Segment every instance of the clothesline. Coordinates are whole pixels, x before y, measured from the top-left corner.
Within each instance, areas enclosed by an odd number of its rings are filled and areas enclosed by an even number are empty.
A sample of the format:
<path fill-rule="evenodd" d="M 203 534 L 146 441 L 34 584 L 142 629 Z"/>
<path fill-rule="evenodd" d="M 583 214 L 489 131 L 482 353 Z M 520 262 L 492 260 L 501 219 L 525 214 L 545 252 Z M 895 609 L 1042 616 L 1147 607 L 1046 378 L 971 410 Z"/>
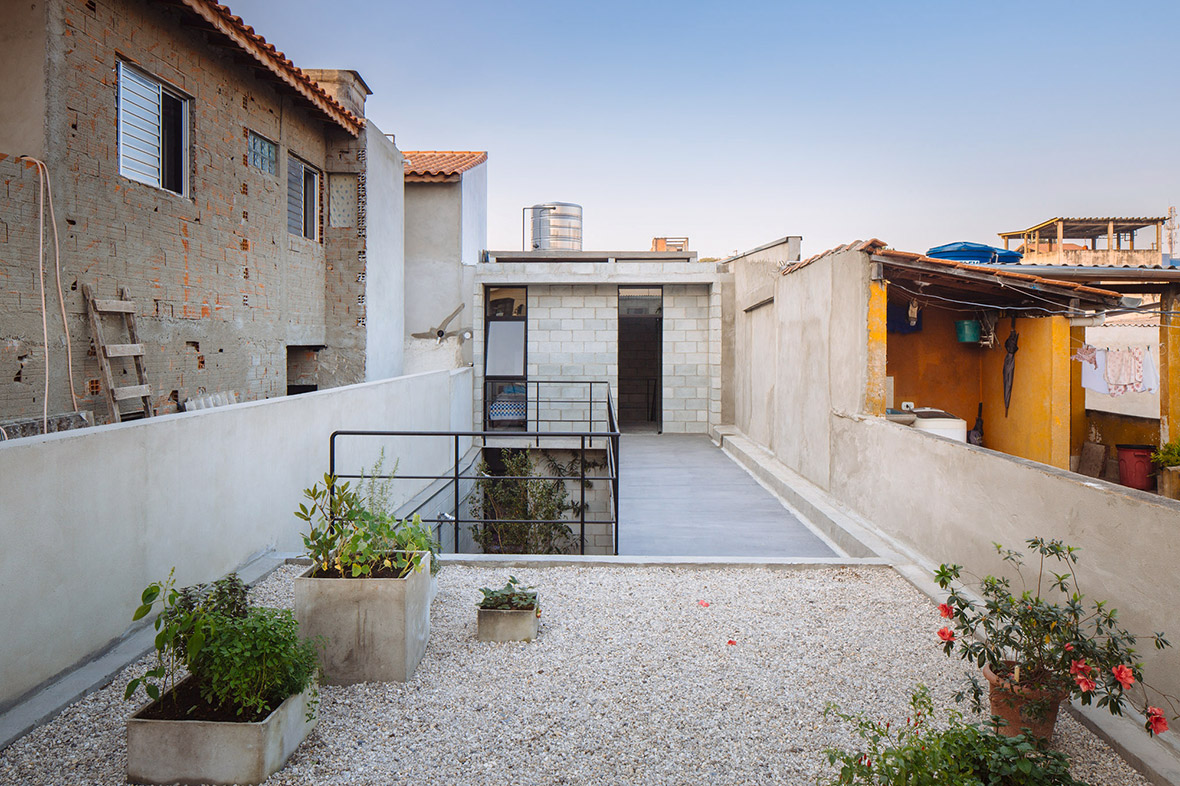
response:
<path fill-rule="evenodd" d="M 1105 395 L 1115 396 L 1139 392 L 1153 392 L 1159 388 L 1159 378 L 1149 346 L 1145 349 L 1138 346 L 1116 349 L 1104 349 L 1083 342 L 1075 353 L 1071 355 L 1071 359 L 1082 363 L 1081 382 L 1083 387 Z"/>

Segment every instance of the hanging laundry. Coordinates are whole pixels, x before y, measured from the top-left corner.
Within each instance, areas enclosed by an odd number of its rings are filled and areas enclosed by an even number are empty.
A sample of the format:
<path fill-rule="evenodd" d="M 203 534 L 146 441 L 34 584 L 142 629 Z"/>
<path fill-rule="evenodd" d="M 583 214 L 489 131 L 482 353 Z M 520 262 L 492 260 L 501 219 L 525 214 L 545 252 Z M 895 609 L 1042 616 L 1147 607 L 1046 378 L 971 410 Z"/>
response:
<path fill-rule="evenodd" d="M 1105 377 L 1107 357 L 1107 351 L 1099 349 L 1094 348 L 1092 362 L 1083 362 L 1081 368 L 1081 384 L 1085 388 L 1104 395 L 1110 395 L 1110 390 Z"/>
<path fill-rule="evenodd" d="M 1071 358 L 1073 360 L 1089 364 L 1094 367 L 1097 365 L 1096 356 L 1098 349 L 1090 344 L 1083 344 Z"/>
<path fill-rule="evenodd" d="M 1105 378 L 1107 382 L 1111 396 L 1118 396 L 1133 392 L 1140 392 L 1143 388 L 1143 360 L 1144 352 L 1142 347 L 1127 349 L 1111 350 L 1107 351 Z"/>
<path fill-rule="evenodd" d="M 1141 392 L 1154 392 L 1159 389 L 1160 382 L 1158 370 L 1155 365 L 1150 349 L 1145 349 L 1143 356 Z"/>

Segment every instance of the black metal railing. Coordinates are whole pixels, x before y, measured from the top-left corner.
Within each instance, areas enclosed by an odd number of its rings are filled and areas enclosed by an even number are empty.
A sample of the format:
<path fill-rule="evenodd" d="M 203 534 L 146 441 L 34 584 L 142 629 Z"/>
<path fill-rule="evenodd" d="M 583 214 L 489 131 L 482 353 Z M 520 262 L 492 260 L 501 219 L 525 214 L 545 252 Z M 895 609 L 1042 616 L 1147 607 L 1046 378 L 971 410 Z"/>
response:
<path fill-rule="evenodd" d="M 484 381 L 483 410 L 484 430 L 499 433 L 574 431 L 584 428 L 588 433 L 609 432 L 614 405 L 609 382 L 605 380 L 516 380 L 490 379 Z"/>
<path fill-rule="evenodd" d="M 494 524 L 554 524 L 577 525 L 577 546 L 579 554 L 586 554 L 587 526 L 605 525 L 612 539 L 611 551 L 618 555 L 619 525 L 619 428 L 613 400 L 607 382 L 552 383 L 567 387 L 587 384 L 587 402 L 595 401 L 594 386 L 602 385 L 601 399 L 604 411 L 601 421 L 587 419 L 587 431 L 535 430 L 516 431 L 494 430 L 472 431 L 413 431 L 339 430 L 331 433 L 329 448 L 329 474 L 341 480 L 366 480 L 374 478 L 416 482 L 411 485 L 422 487 L 398 511 L 399 518 L 418 514 L 423 522 L 431 525 L 444 551 L 461 552 L 466 528 Z M 577 517 L 572 519 L 538 520 L 487 518 L 479 480 L 500 480 L 577 482 L 578 487 Z M 338 471 L 338 439 L 380 440 L 446 440 L 450 459 L 444 470 L 434 472 L 377 474 Z M 477 471 L 479 456 L 484 448 L 542 448 L 546 446 L 575 452 L 578 458 L 577 475 L 554 474 L 525 476 L 491 475 Z M 609 496 L 603 513 L 587 518 L 586 482 L 605 481 Z M 587 476 L 587 451 L 605 450 L 605 474 Z M 562 420 L 534 420 L 535 425 L 573 422 Z M 410 451 L 407 455 L 424 455 L 428 449 Z M 433 452 L 438 456 L 442 453 L 436 444 Z"/>

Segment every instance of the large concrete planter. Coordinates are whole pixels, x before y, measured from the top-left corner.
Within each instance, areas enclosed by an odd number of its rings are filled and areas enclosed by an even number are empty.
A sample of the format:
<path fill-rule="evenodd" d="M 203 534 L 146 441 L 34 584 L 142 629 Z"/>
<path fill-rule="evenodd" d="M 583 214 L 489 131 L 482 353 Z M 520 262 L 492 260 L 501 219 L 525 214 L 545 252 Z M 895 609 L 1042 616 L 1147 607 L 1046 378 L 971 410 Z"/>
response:
<path fill-rule="evenodd" d="M 532 641 L 537 638 L 539 618 L 539 594 L 536 608 L 523 610 L 483 609 L 478 608 L 477 635 L 479 641 L 501 642 L 518 641 Z"/>
<path fill-rule="evenodd" d="M 399 579 L 373 578 L 313 578 L 314 566 L 294 580 L 295 612 L 301 634 L 310 637 L 323 636 L 327 642 L 321 656 L 326 684 L 346 685 L 363 682 L 406 681 L 411 678 L 424 653 L 430 632 L 429 608 L 431 579 L 428 553 L 423 552 L 422 569 Z"/>
<path fill-rule="evenodd" d="M 1173 499 L 1180 499 L 1180 467 L 1161 467 L 1158 473 L 1158 490 L 1161 495 Z"/>
<path fill-rule="evenodd" d="M 127 721 L 127 780 L 131 783 L 158 784 L 257 784 L 282 767 L 318 722 L 318 718 L 306 719 L 312 688 L 302 693 L 289 697 L 264 720 L 250 723 L 147 719 L 140 717 L 151 704 L 146 705 Z"/>

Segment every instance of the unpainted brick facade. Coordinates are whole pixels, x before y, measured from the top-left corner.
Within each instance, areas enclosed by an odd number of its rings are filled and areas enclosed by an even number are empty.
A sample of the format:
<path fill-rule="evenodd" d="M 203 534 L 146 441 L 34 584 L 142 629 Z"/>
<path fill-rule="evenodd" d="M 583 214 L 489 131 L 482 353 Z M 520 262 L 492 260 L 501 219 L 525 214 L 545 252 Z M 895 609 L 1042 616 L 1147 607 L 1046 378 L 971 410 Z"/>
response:
<path fill-rule="evenodd" d="M 144 0 L 48 0 L 47 10 L 45 139 L 41 153 L 49 168 L 60 238 L 61 278 L 79 407 L 93 411 L 98 422 L 110 421 L 80 287 L 89 282 L 100 298 L 113 298 L 125 286 L 135 304 L 155 413 L 174 412 L 188 397 L 233 390 L 241 401 L 287 394 L 288 346 L 320 348 L 314 363 L 299 357 L 300 383 L 325 387 L 363 381 L 365 361 L 364 135 L 357 139 L 240 52 L 191 23 L 182 7 Z M 41 414 L 46 363 L 38 269 L 38 171 L 16 156 L 34 151 L 0 150 L 0 421 Z M 128 61 L 189 99 L 188 192 L 185 197 L 120 176 L 117 137 L 117 63 Z M 72 411 L 48 215 L 45 211 L 45 306 L 50 352 L 49 412 Z M 292 153 L 320 172 L 317 240 L 287 232 L 287 165 Z M 325 189 L 331 172 L 359 173 L 354 226 L 327 227 Z M 246 145 L 251 130 L 278 144 L 276 174 L 249 165 Z M 132 364 L 114 360 L 115 385 L 133 382 Z M 119 319 L 104 320 L 108 343 L 126 342 Z"/>

